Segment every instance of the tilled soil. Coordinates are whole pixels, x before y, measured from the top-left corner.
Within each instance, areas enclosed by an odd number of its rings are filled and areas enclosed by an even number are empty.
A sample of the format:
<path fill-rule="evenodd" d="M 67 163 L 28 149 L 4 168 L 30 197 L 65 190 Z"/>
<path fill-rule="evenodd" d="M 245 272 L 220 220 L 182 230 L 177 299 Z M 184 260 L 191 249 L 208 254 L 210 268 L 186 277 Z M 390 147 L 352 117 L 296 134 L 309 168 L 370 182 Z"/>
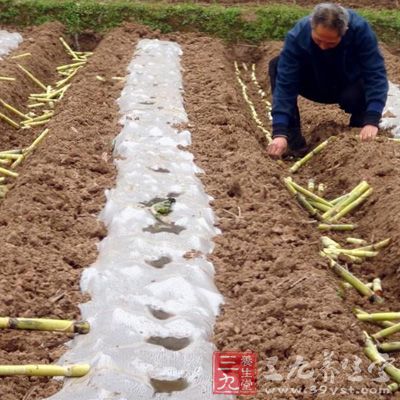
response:
<path fill-rule="evenodd" d="M 300 209 L 281 183 L 281 178 L 288 175 L 289 163 L 282 165 L 266 157 L 264 136 L 255 125 L 236 79 L 233 62 L 237 58 L 250 95 L 265 125 L 270 126 L 256 90 L 241 63 L 256 62 L 259 81 L 268 94 L 270 89 L 266 77 L 268 61 L 280 51 L 281 43 L 267 43 L 257 49 L 246 46 L 227 48 L 221 41 L 196 34 L 177 34 L 166 36 L 182 44 L 185 97 L 196 162 L 206 172 L 201 177 L 208 193 L 214 197 L 213 205 L 223 234 L 216 238 L 216 246 L 211 258 L 216 268 L 216 282 L 226 301 L 216 325 L 214 340 L 220 350 L 253 350 L 259 354 L 259 399 L 337 399 L 338 395 L 323 391 L 322 387 L 378 390 L 387 384 L 371 380 L 378 377 L 377 371 L 367 372 L 369 363 L 362 353 L 362 330 L 375 331 L 370 325 L 358 323 L 351 310 L 356 304 L 368 310 L 386 309 L 399 310 L 398 284 L 399 190 L 400 146 L 383 141 L 361 144 L 357 138 L 358 131 L 346 128 L 348 117 L 334 106 L 327 107 L 301 100 L 301 110 L 304 134 L 312 145 L 331 135 L 338 135 L 338 139 L 293 177 L 305 185 L 310 177 L 326 184 L 328 199 L 351 189 L 363 178 L 374 187 L 374 195 L 349 218 L 360 225 L 355 235 L 372 241 L 392 236 L 393 244 L 374 260 L 349 268 L 366 282 L 377 276 L 382 278 L 386 302 L 384 306 L 371 305 L 353 291 L 339 292 L 337 279 L 319 255 L 319 234 L 312 220 Z M 39 148 L 19 169 L 20 176 L 0 206 L 0 253 L 3 264 L 0 274 L 3 289 L 0 295 L 1 315 L 67 318 L 79 318 L 78 304 L 88 299 L 79 290 L 80 273 L 96 259 L 96 242 L 106 234 L 96 218 L 105 201 L 103 190 L 113 185 L 115 176 L 111 158 L 111 141 L 119 132 L 116 101 L 124 82 L 112 80 L 111 76 L 124 76 L 138 37 L 158 37 L 144 28 L 127 25 L 109 33 L 99 44 L 89 62 L 77 75 L 50 123 L 50 134 Z M 0 337 L 1 364 L 55 362 L 64 350 L 65 335 L 28 332 L 2 331 Z M 57 38 L 65 32 L 60 24 L 47 24 L 24 33 L 27 40 L 15 53 L 31 52 L 33 56 L 20 62 L 46 83 L 55 82 L 55 66 L 70 62 Z M 56 392 L 61 384 L 53 380 L 17 377 L 0 379 L 0 392 L 4 400 L 42 399 Z M 20 72 L 14 60 L 0 61 L 0 75 L 17 76 L 16 83 L 1 84 L 3 99 L 24 110 L 26 95 L 37 90 Z M 40 130 L 14 130 L 1 122 L 2 148 L 19 147 L 30 143 Z M 385 52 L 391 80 L 400 82 L 400 64 L 397 58 Z M 292 387 L 310 391 L 313 385 L 317 393 L 266 393 L 279 387 Z M 346 399 L 382 398 L 371 393 L 347 395 Z M 284 381 L 271 381 L 272 365 Z M 107 82 L 96 80 L 96 74 L 105 77 Z M 357 359 L 361 362 L 361 373 L 357 372 Z M 343 233 L 333 238 L 343 242 Z M 94 40 L 86 38 L 88 47 Z"/>
<path fill-rule="evenodd" d="M 216 239 L 216 248 L 211 257 L 217 271 L 216 278 L 218 287 L 225 297 L 225 304 L 216 326 L 214 339 L 219 350 L 253 350 L 259 354 L 259 399 L 338 399 L 333 390 L 354 390 L 353 394 L 345 392 L 345 399 L 383 398 L 375 393 L 387 385 L 378 381 L 376 368 L 368 372 L 369 361 L 363 354 L 362 330 L 374 332 L 376 328 L 358 322 L 351 312 L 355 305 L 368 309 L 398 310 L 398 247 L 395 242 L 399 234 L 398 214 L 399 150 L 389 142 L 360 143 L 357 137 L 358 131 L 345 128 L 349 117 L 334 106 L 323 106 L 301 100 L 304 134 L 312 145 L 334 134 L 339 134 L 339 138 L 294 178 L 305 185 L 310 176 L 327 185 L 327 198 L 335 197 L 351 189 L 363 178 L 374 187 L 375 195 L 349 218 L 360 225 L 355 235 L 371 241 L 392 237 L 394 243 L 377 258 L 350 269 L 365 282 L 378 276 L 382 278 L 386 301 L 384 306 L 370 306 L 367 300 L 350 291 L 345 296 L 338 289 L 339 280 L 328 268 L 325 260 L 319 256 L 319 234 L 315 225 L 288 194 L 281 183 L 281 178 L 287 176 L 289 164 L 281 166 L 267 157 L 260 135 L 241 96 L 241 90 L 235 79 L 232 55 L 240 62 L 257 62 L 257 73 L 266 93 L 269 86 L 266 79 L 267 62 L 280 51 L 281 43 L 268 43 L 256 51 L 244 46 L 227 50 L 220 41 L 195 36 L 184 41 L 185 99 L 193 136 L 192 150 L 196 156 L 196 161 L 207 173 L 202 179 L 208 193 L 215 197 L 214 205 L 223 234 Z M 388 65 L 392 80 L 398 81 L 398 60 L 388 56 Z M 299 392 L 278 393 L 278 388 L 296 388 Z M 341 242 L 347 234 L 332 235 Z M 250 90 L 255 102 L 255 90 Z"/>
<path fill-rule="evenodd" d="M 2 288 L 0 295 L 0 314 L 7 316 L 41 317 L 69 319 L 79 318 L 78 304 L 88 299 L 80 291 L 79 285 L 81 270 L 91 264 L 97 256 L 96 244 L 105 234 L 105 229 L 96 218 L 105 203 L 104 190 L 112 186 L 116 177 L 111 155 L 111 140 L 119 133 L 117 100 L 124 82 L 112 80 L 112 76 L 125 76 L 126 68 L 132 57 L 135 45 L 139 37 L 148 33 L 145 28 L 127 25 L 106 35 L 85 67 L 79 71 L 61 103 L 57 105 L 55 115 L 49 123 L 50 134 L 38 149 L 18 170 L 20 174 L 0 207 L 0 258 L 2 262 L 0 277 Z M 65 349 L 63 345 L 69 338 L 65 334 L 3 331 L 0 336 L 0 364 L 54 363 Z M 61 24 L 52 23 L 24 32 L 25 42 L 13 53 L 31 52 L 32 57 L 18 61 L 46 83 L 56 82 L 55 67 L 71 62 L 58 38 L 64 34 Z M 42 399 L 56 392 L 60 386 L 59 382 L 43 378 L 10 377 L 0 379 L 0 393 L 3 400 Z M 0 75 L 15 76 L 18 81 L 2 85 L 2 98 L 25 112 L 27 95 L 38 90 L 16 67 L 16 62 L 8 57 L 0 63 Z M 1 149 L 26 146 L 41 130 L 16 130 L 1 122 Z M 105 77 L 107 82 L 96 80 L 96 74 Z"/>

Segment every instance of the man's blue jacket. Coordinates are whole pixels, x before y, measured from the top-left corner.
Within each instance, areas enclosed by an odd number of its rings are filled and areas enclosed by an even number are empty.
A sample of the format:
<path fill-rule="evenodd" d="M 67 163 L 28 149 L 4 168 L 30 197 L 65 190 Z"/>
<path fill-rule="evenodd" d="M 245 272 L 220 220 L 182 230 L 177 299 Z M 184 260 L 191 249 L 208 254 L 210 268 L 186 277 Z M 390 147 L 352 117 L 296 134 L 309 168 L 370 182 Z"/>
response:
<path fill-rule="evenodd" d="M 351 84 L 361 78 L 364 83 L 367 107 L 365 111 L 377 113 L 381 115 L 387 99 L 388 85 L 384 61 L 378 47 L 376 36 L 366 21 L 352 10 L 348 10 L 350 19 L 348 29 L 341 40 L 341 50 L 338 56 L 342 58 L 339 63 L 340 68 L 339 72 L 347 83 Z M 279 57 L 277 78 L 273 95 L 273 105 L 272 109 L 273 125 L 288 126 L 290 117 L 294 115 L 299 93 L 300 69 L 306 65 L 311 66 L 318 82 L 318 73 L 323 67 L 319 63 L 318 59 L 312 57 L 312 49 L 315 45 L 312 40 L 311 33 L 311 22 L 309 16 L 300 20 L 292 30 L 288 32 L 283 49 Z"/>

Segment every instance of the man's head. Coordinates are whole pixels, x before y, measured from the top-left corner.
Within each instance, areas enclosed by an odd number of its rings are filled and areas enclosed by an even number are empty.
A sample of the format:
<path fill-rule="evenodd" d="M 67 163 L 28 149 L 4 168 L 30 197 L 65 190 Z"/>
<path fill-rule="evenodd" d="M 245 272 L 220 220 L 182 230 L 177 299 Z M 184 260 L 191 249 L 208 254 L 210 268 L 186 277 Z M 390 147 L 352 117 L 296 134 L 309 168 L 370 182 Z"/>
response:
<path fill-rule="evenodd" d="M 323 50 L 331 49 L 335 47 L 340 43 L 341 39 L 345 34 L 348 28 L 349 18 L 349 14 L 347 10 L 341 6 L 331 3 L 322 3 L 315 6 L 315 7 L 311 15 L 312 38 L 319 48 Z"/>

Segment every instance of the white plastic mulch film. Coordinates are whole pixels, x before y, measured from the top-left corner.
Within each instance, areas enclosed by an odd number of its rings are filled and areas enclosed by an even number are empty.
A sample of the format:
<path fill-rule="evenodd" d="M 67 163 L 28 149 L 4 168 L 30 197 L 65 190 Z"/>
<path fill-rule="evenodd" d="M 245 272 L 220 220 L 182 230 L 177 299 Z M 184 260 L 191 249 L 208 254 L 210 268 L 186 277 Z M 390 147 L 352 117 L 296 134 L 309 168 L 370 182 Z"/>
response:
<path fill-rule="evenodd" d="M 11 33 L 4 30 L 0 30 L 0 59 L 6 55 L 11 51 L 17 48 L 19 45 L 23 40 L 22 36 L 18 33 Z"/>
<path fill-rule="evenodd" d="M 389 81 L 389 90 L 388 97 L 386 105 L 384 112 L 384 118 L 382 118 L 381 127 L 384 128 L 390 128 L 390 129 L 395 137 L 400 138 L 400 86 L 394 84 Z"/>
<path fill-rule="evenodd" d="M 178 131 L 176 125 L 188 122 L 183 106 L 180 61 L 181 49 L 176 43 L 147 39 L 139 42 L 135 56 L 129 67 L 129 75 L 119 101 L 123 127 L 115 142 L 115 162 L 118 168 L 117 187 L 107 192 L 107 203 L 101 217 L 108 228 L 108 236 L 100 243 L 98 260 L 83 273 L 82 289 L 90 293 L 93 300 L 81 306 L 82 316 L 91 323 L 92 329 L 89 334 L 76 337 L 60 363 L 91 363 L 91 371 L 85 378 L 67 379 L 62 391 L 51 397 L 52 400 L 159 399 L 205 400 L 214 399 L 224 400 L 231 397 L 212 396 L 212 353 L 214 349 L 211 339 L 213 323 L 223 299 L 213 284 L 214 267 L 205 257 L 213 248 L 212 237 L 218 233 L 209 204 L 210 198 L 204 191 L 196 174 L 202 171 L 194 165 L 192 154 L 177 147 L 190 145 L 190 131 Z M 159 219 L 151 205 L 167 198 L 172 203 L 172 213 Z"/>

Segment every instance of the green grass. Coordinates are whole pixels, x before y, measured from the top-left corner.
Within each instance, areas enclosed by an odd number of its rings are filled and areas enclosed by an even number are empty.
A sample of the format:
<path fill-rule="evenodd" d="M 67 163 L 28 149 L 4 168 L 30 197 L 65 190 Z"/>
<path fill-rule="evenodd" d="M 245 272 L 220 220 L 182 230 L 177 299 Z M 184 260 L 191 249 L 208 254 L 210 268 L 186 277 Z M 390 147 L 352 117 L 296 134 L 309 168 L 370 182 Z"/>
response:
<path fill-rule="evenodd" d="M 62 0 L 0 0 L 0 23 L 21 26 L 36 25 L 49 21 L 58 20 L 65 24 L 71 33 L 78 33 L 87 29 L 98 31 L 103 31 L 119 25 L 124 21 L 131 21 L 146 25 L 154 29 L 158 29 L 164 33 L 176 31 L 199 31 L 234 42 L 243 41 L 254 43 L 269 39 L 283 39 L 286 33 L 295 23 L 298 19 L 308 14 L 310 10 L 298 6 L 278 5 L 227 7 L 216 5 L 204 6 L 191 3 L 170 4 L 160 3 L 141 3 L 117 0 L 109 2 L 101 2 L 89 0 L 78 1 Z M 369 20 L 381 39 L 390 44 L 400 43 L 400 12 L 393 10 L 369 10 L 359 12 Z"/>

